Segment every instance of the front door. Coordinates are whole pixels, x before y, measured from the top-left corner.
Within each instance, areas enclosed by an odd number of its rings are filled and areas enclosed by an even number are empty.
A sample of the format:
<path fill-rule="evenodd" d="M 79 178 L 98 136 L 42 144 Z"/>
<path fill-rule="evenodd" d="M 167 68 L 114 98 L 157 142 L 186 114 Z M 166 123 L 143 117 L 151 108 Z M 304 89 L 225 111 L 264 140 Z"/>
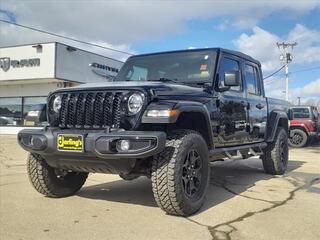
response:
<path fill-rule="evenodd" d="M 226 91 L 221 92 L 219 98 L 220 124 L 218 136 L 218 142 L 217 146 L 229 146 L 241 144 L 244 144 L 248 142 L 247 121 L 247 107 L 248 105 L 241 78 L 240 86 L 235 86 Z M 221 58 L 218 74 L 218 88 L 222 89 L 224 86 L 224 73 L 231 70 L 237 71 L 241 69 L 241 60 L 234 56 L 226 55 Z"/>

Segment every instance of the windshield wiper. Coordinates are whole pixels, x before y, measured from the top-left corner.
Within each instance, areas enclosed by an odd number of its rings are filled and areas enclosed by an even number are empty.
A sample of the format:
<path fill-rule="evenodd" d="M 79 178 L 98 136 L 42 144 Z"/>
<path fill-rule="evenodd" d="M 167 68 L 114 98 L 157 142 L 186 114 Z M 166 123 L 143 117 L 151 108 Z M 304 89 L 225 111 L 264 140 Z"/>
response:
<path fill-rule="evenodd" d="M 156 81 L 169 82 L 180 83 L 176 80 L 178 79 L 161 78 L 154 80 L 150 80 L 152 81 Z"/>

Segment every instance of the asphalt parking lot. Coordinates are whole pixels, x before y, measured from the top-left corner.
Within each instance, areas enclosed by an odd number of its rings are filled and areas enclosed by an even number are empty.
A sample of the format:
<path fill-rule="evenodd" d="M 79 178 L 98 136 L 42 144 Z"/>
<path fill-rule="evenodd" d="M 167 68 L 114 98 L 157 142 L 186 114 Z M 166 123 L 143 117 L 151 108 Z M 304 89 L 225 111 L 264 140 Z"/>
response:
<path fill-rule="evenodd" d="M 15 136 L 1 135 L 0 143 L 0 239 L 15 239 L 20 240 L 33 239 L 166 239 L 274 239 L 320 239 L 320 144 L 318 143 L 303 149 L 290 149 L 290 159 L 288 172 L 285 176 L 271 176 L 263 173 L 261 161 L 257 158 L 252 158 L 244 160 L 219 162 L 212 164 L 212 170 L 209 191 L 206 202 L 200 212 L 188 218 L 175 217 L 164 214 L 156 205 L 152 193 L 150 180 L 143 177 L 129 182 L 125 181 L 114 175 L 91 174 L 82 190 L 75 196 L 62 199 L 52 199 L 44 197 L 36 192 L 29 183 L 26 173 L 26 153 L 17 145 Z"/>

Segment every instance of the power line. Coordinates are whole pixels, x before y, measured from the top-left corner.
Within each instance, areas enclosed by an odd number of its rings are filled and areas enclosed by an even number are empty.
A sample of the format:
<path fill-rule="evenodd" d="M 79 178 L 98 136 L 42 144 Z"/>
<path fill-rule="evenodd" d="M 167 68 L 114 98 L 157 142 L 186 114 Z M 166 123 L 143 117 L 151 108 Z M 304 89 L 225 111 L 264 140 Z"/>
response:
<path fill-rule="evenodd" d="M 264 78 L 262 79 L 264 80 L 269 78 L 281 71 L 285 66 L 284 64 L 283 66 L 271 74 Z"/>
<path fill-rule="evenodd" d="M 293 74 L 301 72 L 311 71 L 313 70 L 320 69 L 320 66 L 315 67 L 302 69 L 300 69 L 295 71 L 289 72 L 290 75 Z M 271 80 L 264 81 L 264 85 L 269 85 L 276 81 L 278 79 L 269 79 Z M 269 77 L 270 77 L 278 72 L 278 70 L 276 72 L 265 78 L 264 79 L 268 78 Z M 281 68 L 279 69 L 280 71 L 281 69 Z"/>
<path fill-rule="evenodd" d="M 290 72 L 289 73 L 289 74 L 302 72 L 309 71 L 313 70 L 320 69 L 320 66 L 316 66 L 318 67 L 307 68 L 294 71 Z"/>
<path fill-rule="evenodd" d="M 313 70 L 320 69 L 320 66 L 315 67 L 302 69 L 301 69 L 294 71 L 288 73 L 290 74 L 298 73 L 301 72 L 311 71 Z M 274 75 L 280 71 L 284 66 L 283 67 L 279 69 L 275 72 L 264 78 L 264 80 Z M 266 81 L 263 83 L 268 84 L 272 82 L 276 80 L 268 80 L 270 81 Z"/>
<path fill-rule="evenodd" d="M 61 38 L 67 39 L 73 41 L 84 44 L 90 45 L 96 47 L 102 48 L 104 49 L 113 51 L 121 53 L 128 55 L 135 55 L 132 53 L 128 52 L 120 50 L 118 50 L 113 48 L 107 47 L 100 45 L 88 42 L 83 41 L 78 39 L 69 37 L 54 33 L 39 29 L 38 29 L 34 27 L 24 25 L 12 22 L 6 20 L 0 19 L 0 22 L 2 22 L 20 27 L 31 30 L 46 34 Z"/>

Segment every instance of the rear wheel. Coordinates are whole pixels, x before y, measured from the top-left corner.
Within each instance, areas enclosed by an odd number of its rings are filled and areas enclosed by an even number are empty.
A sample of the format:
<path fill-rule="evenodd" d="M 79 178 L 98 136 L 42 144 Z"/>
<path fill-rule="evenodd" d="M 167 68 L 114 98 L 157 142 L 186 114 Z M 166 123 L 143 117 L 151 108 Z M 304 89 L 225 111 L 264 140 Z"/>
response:
<path fill-rule="evenodd" d="M 263 164 L 264 169 L 267 173 L 275 175 L 279 175 L 284 174 L 287 168 L 288 160 L 288 142 L 287 133 L 284 128 L 280 127 L 278 127 L 274 141 L 268 144 L 268 146 L 264 150 L 264 154 L 261 156 Z"/>
<path fill-rule="evenodd" d="M 30 181 L 34 188 L 40 193 L 46 196 L 51 197 L 64 197 L 72 195 L 76 193 L 83 185 L 87 179 L 88 173 L 74 172 L 54 168 L 49 166 L 46 162 L 40 155 L 36 154 L 29 154 L 27 162 L 27 170 Z"/>
<path fill-rule="evenodd" d="M 196 212 L 203 205 L 210 175 L 210 170 L 208 158 L 208 150 L 206 142 L 199 133 L 189 130 L 179 130 L 169 135 L 167 139 L 166 146 L 163 152 L 154 157 L 152 168 L 152 186 L 155 199 L 159 207 L 169 214 L 183 216 L 187 216 Z"/>
<path fill-rule="evenodd" d="M 303 147 L 307 144 L 308 140 L 308 136 L 306 132 L 300 129 L 292 129 L 291 131 L 290 129 L 289 145 L 292 147 L 299 148 Z"/>

